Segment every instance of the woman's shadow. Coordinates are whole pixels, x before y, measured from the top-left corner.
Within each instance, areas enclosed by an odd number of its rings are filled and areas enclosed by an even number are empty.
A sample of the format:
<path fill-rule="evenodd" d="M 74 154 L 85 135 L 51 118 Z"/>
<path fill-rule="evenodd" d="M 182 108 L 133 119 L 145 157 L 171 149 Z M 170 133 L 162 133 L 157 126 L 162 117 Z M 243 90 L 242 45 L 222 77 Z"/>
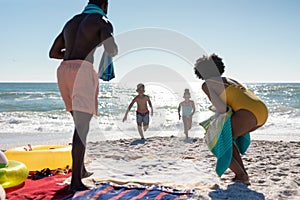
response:
<path fill-rule="evenodd" d="M 209 197 L 210 196 L 212 200 L 222 200 L 220 199 L 234 200 L 238 199 L 245 200 L 264 200 L 265 198 L 265 196 L 261 193 L 251 190 L 245 185 L 244 184 L 239 182 L 235 182 L 234 184 L 228 185 L 227 189 L 226 190 L 220 189 L 218 189 L 209 193 Z"/>

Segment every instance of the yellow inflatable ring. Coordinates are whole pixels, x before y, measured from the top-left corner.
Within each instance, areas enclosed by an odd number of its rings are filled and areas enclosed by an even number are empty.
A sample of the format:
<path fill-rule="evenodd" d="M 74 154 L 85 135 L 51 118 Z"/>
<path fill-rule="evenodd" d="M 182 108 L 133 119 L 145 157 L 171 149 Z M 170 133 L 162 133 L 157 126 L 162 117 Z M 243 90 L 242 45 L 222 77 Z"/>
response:
<path fill-rule="evenodd" d="M 27 178 L 29 173 L 27 168 L 25 164 L 22 163 L 17 161 L 9 160 L 8 163 L 7 167 L 3 168 L 0 169 L 0 184 L 1 184 L 3 188 L 8 188 L 16 186 L 24 182 Z"/>
<path fill-rule="evenodd" d="M 45 168 L 49 168 L 50 170 L 54 170 L 58 168 L 64 168 L 68 165 L 70 168 L 72 165 L 72 159 L 71 152 L 72 146 L 60 145 L 41 145 L 37 146 L 30 146 L 31 150 L 28 150 L 28 147 L 21 147 L 10 149 L 5 152 L 6 157 L 10 160 L 14 160 L 19 161 L 25 164 L 29 171 L 39 171 Z"/>

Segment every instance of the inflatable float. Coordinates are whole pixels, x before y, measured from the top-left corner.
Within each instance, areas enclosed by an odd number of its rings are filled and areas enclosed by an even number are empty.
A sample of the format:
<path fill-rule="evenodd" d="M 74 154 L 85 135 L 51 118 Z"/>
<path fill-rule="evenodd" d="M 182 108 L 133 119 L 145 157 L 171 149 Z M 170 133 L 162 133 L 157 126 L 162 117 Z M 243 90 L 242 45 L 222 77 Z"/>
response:
<path fill-rule="evenodd" d="M 5 152 L 6 157 L 10 160 L 15 160 L 24 163 L 27 167 L 29 171 L 38 171 L 47 168 L 54 170 L 60 168 L 64 168 L 68 165 L 70 168 L 72 165 L 72 159 L 71 152 L 72 146 L 60 145 L 46 145 L 32 146 L 28 145 L 28 147 L 21 147 L 10 149 Z"/>
<path fill-rule="evenodd" d="M 8 161 L 5 155 L 1 150 L 0 152 L 0 168 L 3 168 L 7 166 L 8 162 Z"/>
<path fill-rule="evenodd" d="M 3 188 L 8 188 L 13 187 L 19 185 L 24 182 L 27 178 L 29 173 L 27 168 L 25 164 L 22 163 L 17 161 L 9 160 L 7 166 L 2 168 L 0 168 L 0 184 L 1 184 Z"/>
<path fill-rule="evenodd" d="M 5 190 L 3 188 L 1 184 L 0 185 L 0 200 L 5 200 L 6 198 Z"/>

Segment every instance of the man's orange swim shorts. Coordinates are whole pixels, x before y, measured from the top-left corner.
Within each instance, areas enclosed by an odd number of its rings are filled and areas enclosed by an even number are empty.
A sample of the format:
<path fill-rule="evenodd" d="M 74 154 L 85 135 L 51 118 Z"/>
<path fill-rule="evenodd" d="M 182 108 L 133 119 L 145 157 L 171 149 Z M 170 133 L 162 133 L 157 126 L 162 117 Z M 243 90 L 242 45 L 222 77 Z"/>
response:
<path fill-rule="evenodd" d="M 91 114 L 98 115 L 98 77 L 96 72 L 93 67 L 93 64 L 89 62 L 81 60 L 66 60 L 68 61 L 63 61 L 60 65 L 57 70 L 57 76 L 59 89 L 67 110 L 68 111 L 79 111 Z"/>

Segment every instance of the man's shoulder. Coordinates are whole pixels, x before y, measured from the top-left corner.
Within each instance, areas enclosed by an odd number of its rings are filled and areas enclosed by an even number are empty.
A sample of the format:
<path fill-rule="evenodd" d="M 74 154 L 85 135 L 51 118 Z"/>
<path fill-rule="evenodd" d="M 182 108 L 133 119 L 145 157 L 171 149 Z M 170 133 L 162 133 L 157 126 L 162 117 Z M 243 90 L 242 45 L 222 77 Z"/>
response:
<path fill-rule="evenodd" d="M 101 16 L 103 15 L 96 13 L 92 13 L 94 14 L 89 14 L 88 18 L 89 16 L 88 20 L 93 21 L 97 23 L 100 23 L 104 25 L 111 26 L 112 26 L 112 25 L 108 18 L 104 16 Z"/>

